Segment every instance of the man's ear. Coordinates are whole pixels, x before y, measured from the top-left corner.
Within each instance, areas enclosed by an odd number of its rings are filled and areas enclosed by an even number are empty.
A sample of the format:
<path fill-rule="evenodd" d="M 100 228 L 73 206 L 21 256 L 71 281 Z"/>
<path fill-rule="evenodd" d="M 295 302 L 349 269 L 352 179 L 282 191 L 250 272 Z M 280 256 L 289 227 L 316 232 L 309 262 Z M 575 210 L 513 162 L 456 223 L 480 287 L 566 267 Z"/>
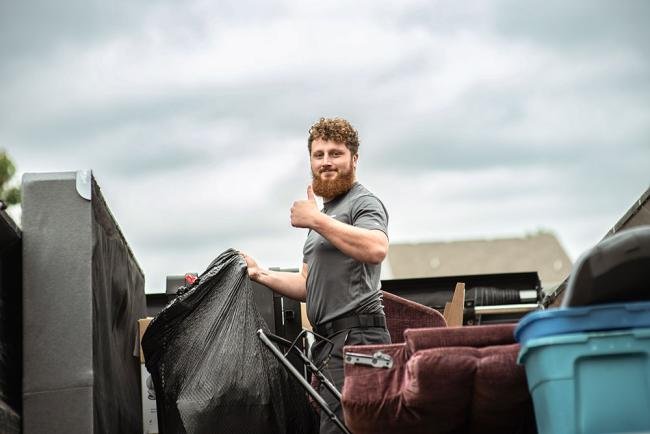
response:
<path fill-rule="evenodd" d="M 358 161 L 358 157 L 359 155 L 357 152 L 354 156 L 353 154 L 352 162 L 353 160 L 353 167 L 356 169 Z"/>

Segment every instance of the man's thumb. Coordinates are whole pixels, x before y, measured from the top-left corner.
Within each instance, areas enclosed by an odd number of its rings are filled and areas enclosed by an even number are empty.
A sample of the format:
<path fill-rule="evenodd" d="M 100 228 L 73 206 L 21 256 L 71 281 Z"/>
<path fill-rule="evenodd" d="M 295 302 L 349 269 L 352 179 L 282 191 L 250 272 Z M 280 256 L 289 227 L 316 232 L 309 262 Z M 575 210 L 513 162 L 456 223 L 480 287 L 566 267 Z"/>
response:
<path fill-rule="evenodd" d="M 309 200 L 315 200 L 315 198 L 312 185 L 310 183 L 307 188 L 307 196 Z"/>

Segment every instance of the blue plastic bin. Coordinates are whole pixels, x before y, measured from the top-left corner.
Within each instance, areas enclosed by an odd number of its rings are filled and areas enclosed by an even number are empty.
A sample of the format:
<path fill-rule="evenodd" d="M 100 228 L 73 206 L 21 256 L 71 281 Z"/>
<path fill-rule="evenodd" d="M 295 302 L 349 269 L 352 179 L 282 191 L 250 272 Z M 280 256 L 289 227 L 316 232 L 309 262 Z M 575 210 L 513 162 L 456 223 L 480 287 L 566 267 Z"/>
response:
<path fill-rule="evenodd" d="M 539 434 L 578 433 L 629 433 L 650 432 L 650 328 L 614 331 L 569 334 L 529 339 L 523 344 L 517 362 L 525 364 L 528 385 L 533 399 Z"/>
<path fill-rule="evenodd" d="M 515 339 L 524 345 L 528 340 L 548 336 L 570 333 L 650 327 L 650 302 L 635 302 L 631 303 L 605 304 L 582 307 L 552 309 L 529 313 L 521 319 L 515 331 Z"/>

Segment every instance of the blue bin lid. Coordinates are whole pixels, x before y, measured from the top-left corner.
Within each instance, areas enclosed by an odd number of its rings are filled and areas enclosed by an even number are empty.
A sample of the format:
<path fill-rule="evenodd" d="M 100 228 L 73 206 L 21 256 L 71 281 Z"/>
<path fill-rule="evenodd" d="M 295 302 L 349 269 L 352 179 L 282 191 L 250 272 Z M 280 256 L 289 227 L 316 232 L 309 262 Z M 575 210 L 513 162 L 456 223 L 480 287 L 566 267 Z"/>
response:
<path fill-rule="evenodd" d="M 574 362 L 568 363 L 570 359 L 574 359 L 589 354 L 603 355 L 608 354 L 619 355 L 626 352 L 636 352 L 632 340 L 642 344 L 645 353 L 650 352 L 650 347 L 640 341 L 650 339 L 650 328 L 635 328 L 631 329 L 587 332 L 565 334 L 532 338 L 522 345 L 517 360 L 517 364 L 525 364 L 530 353 L 545 348 L 553 348 L 558 349 L 562 346 L 562 356 L 567 362 L 560 365 L 573 369 Z M 537 367 L 549 371 L 553 371 L 555 376 L 559 374 L 557 370 L 559 365 L 551 365 L 544 367 Z M 584 346 L 586 343 L 599 341 L 608 343 L 605 345 Z"/>
<path fill-rule="evenodd" d="M 581 332 L 650 327 L 650 302 L 645 302 L 605 304 L 567 308 L 557 308 L 529 313 L 521 319 L 514 332 L 516 341 L 524 344 L 530 339 L 548 336 Z"/>

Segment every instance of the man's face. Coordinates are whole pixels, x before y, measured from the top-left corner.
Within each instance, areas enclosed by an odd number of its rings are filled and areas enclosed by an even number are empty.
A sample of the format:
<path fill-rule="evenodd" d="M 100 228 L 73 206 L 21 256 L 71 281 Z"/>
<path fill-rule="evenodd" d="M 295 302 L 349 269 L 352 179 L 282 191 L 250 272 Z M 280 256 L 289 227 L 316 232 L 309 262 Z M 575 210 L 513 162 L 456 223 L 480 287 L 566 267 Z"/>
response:
<path fill-rule="evenodd" d="M 356 180 L 356 167 L 358 155 L 353 156 L 348 148 L 344 144 L 331 141 L 325 141 L 321 139 L 317 139 L 312 142 L 311 149 L 310 159 L 313 181 L 313 185 L 314 193 L 326 199 L 331 199 L 348 191 Z"/>

